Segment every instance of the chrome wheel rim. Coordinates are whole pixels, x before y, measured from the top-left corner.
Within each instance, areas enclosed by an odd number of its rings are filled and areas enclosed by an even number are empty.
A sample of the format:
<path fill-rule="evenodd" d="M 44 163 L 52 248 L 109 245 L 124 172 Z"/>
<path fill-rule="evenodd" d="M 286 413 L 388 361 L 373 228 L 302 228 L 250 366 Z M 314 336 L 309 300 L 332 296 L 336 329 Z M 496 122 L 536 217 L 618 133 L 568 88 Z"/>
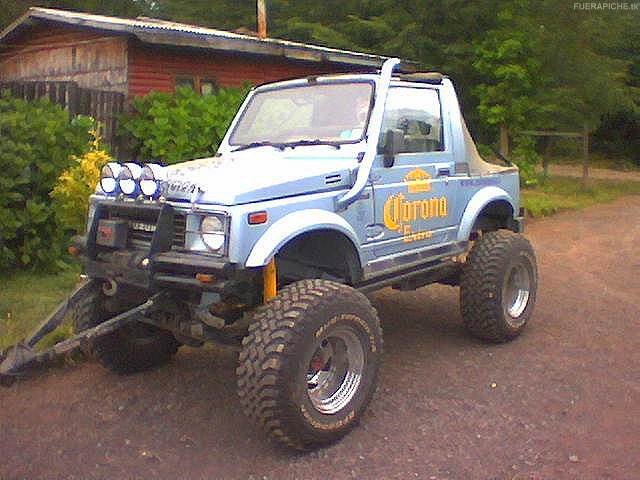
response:
<path fill-rule="evenodd" d="M 308 396 L 314 408 L 320 413 L 330 415 L 341 411 L 355 396 L 361 383 L 364 367 L 364 350 L 357 334 L 349 329 L 341 328 L 331 332 L 319 342 L 308 364 L 306 376 L 308 392 Z"/>
<path fill-rule="evenodd" d="M 523 314 L 527 307 L 529 301 L 531 290 L 531 277 L 529 271 L 524 264 L 520 263 L 516 265 L 513 265 L 507 273 L 505 285 L 503 292 L 503 303 L 508 314 L 512 319 L 517 320 Z"/>

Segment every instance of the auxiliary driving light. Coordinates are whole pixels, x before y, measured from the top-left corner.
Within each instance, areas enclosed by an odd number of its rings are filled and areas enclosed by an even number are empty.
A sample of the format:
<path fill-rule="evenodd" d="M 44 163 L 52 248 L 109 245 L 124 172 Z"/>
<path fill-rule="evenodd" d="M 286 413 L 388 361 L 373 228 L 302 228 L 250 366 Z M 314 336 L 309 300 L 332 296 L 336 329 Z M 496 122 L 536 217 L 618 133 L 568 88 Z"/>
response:
<path fill-rule="evenodd" d="M 137 194 L 139 190 L 139 182 L 142 172 L 142 166 L 132 162 L 128 162 L 123 164 L 118 176 L 118 181 L 120 189 L 125 195 L 132 196 Z"/>
<path fill-rule="evenodd" d="M 152 197 L 154 198 L 159 196 L 161 192 L 161 182 L 167 179 L 166 169 L 158 164 L 146 164 L 143 168 L 139 183 L 142 193 L 146 196 Z"/>
<path fill-rule="evenodd" d="M 101 170 L 100 181 L 100 185 L 103 191 L 107 194 L 114 194 L 118 192 L 118 176 L 123 167 L 118 162 L 110 162 L 103 166 Z"/>

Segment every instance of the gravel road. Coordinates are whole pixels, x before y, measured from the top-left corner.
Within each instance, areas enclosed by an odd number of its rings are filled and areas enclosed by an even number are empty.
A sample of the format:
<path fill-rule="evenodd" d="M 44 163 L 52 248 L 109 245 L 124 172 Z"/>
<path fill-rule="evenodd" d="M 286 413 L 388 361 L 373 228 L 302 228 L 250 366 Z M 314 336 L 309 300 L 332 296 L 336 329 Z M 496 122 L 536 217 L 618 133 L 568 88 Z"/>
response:
<path fill-rule="evenodd" d="M 640 321 L 636 304 L 640 293 L 640 197 L 632 196 L 607 204 L 531 222 L 527 233 L 539 255 L 540 289 L 534 319 L 522 337 L 506 345 L 487 345 L 466 335 L 459 313 L 457 288 L 435 285 L 409 293 L 387 289 L 371 295 L 385 328 L 385 361 L 376 398 L 358 428 L 336 445 L 305 455 L 288 453 L 266 442 L 245 419 L 237 406 L 234 372 L 237 354 L 233 348 L 183 349 L 169 365 L 140 375 L 116 376 L 91 361 L 74 367 L 58 367 L 0 390 L 0 478 L 75 479 L 322 479 L 598 479 L 633 480 L 640 477 Z"/>

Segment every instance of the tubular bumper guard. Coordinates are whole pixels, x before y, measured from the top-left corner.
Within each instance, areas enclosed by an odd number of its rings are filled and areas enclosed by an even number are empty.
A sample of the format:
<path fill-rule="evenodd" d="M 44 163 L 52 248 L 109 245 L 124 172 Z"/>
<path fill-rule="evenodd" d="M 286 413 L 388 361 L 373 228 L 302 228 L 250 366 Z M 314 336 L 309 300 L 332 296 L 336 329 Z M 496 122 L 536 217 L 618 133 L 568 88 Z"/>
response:
<path fill-rule="evenodd" d="M 96 209 L 86 236 L 73 238 L 73 247 L 82 255 L 86 273 L 90 278 L 111 279 L 119 283 L 136 286 L 149 290 L 156 291 L 163 287 L 194 288 L 210 291 L 223 291 L 226 282 L 237 268 L 223 258 L 201 253 L 182 251 L 174 245 L 175 228 L 174 219 L 176 212 L 169 204 L 145 204 L 130 202 L 103 201 L 96 204 Z M 147 246 L 132 246 L 127 240 L 127 221 L 111 219 L 121 217 L 136 223 L 140 217 L 154 227 Z M 103 238 L 111 234 L 113 238 Z"/>

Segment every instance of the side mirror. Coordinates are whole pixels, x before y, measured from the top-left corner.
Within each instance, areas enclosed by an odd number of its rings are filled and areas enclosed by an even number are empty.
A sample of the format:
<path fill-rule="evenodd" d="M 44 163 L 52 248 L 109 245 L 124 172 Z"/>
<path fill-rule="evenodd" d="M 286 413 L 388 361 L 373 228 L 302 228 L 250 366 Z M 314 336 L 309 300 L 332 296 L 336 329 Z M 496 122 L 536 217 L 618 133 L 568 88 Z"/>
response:
<path fill-rule="evenodd" d="M 401 152 L 404 140 L 404 135 L 401 130 L 393 129 L 388 129 L 384 134 L 384 142 L 382 152 L 384 155 L 383 165 L 387 168 L 393 166 L 397 154 Z"/>

